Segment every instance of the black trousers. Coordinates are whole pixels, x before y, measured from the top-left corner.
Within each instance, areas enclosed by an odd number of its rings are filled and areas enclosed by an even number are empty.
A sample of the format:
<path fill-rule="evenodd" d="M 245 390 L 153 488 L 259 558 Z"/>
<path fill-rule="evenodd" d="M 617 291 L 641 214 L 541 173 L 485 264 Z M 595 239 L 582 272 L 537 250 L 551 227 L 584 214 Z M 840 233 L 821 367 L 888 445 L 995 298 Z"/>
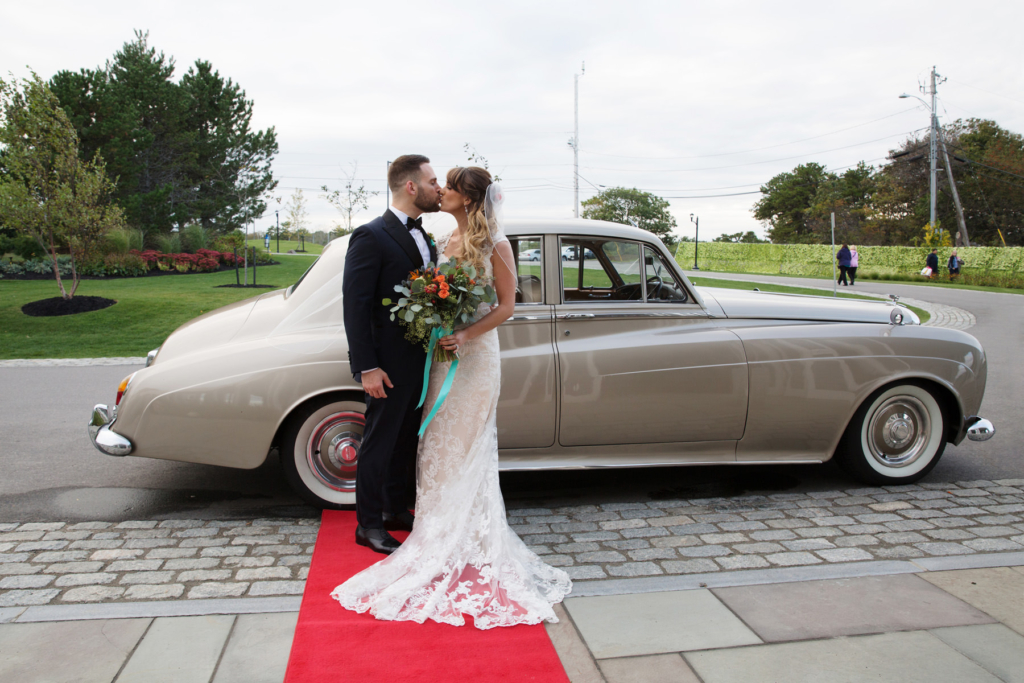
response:
<path fill-rule="evenodd" d="M 840 274 L 837 282 L 847 286 L 847 272 L 848 266 L 840 265 L 838 266 Z"/>
<path fill-rule="evenodd" d="M 422 388 L 422 382 L 409 385 L 401 385 L 390 388 L 385 386 L 386 398 L 378 399 L 366 395 L 365 430 L 360 448 L 356 478 L 356 508 L 358 524 L 366 528 L 383 528 L 383 513 L 393 514 L 408 510 L 415 496 L 415 477 L 418 436 L 422 410 L 416 408 Z"/>

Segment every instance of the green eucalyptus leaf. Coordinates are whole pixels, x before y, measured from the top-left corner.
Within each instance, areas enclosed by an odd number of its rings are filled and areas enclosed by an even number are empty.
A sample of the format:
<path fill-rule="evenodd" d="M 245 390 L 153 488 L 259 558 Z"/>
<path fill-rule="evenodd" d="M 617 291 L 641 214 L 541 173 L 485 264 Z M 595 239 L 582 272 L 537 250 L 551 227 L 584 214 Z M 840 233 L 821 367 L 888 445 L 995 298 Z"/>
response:
<path fill-rule="evenodd" d="M 414 312 L 418 312 L 422 310 L 423 306 L 419 304 L 414 304 L 409 308 Z"/>
<path fill-rule="evenodd" d="M 414 313 L 410 310 L 406 310 L 403 315 L 405 321 L 410 323 L 414 321 L 415 317 Z"/>
<path fill-rule="evenodd" d="M 389 298 L 384 298 L 382 302 L 384 306 L 388 306 L 392 304 L 392 300 Z"/>

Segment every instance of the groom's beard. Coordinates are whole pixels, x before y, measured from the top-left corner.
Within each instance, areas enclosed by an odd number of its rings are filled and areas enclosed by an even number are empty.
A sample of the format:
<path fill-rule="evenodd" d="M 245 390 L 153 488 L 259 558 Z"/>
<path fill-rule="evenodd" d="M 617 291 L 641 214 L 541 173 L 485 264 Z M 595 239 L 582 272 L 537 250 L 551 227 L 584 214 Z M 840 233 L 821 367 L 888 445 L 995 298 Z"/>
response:
<path fill-rule="evenodd" d="M 424 213 L 438 212 L 440 209 L 440 198 L 436 195 L 432 200 L 428 198 L 428 192 L 422 191 L 417 193 L 416 197 L 414 199 L 414 206 Z"/>

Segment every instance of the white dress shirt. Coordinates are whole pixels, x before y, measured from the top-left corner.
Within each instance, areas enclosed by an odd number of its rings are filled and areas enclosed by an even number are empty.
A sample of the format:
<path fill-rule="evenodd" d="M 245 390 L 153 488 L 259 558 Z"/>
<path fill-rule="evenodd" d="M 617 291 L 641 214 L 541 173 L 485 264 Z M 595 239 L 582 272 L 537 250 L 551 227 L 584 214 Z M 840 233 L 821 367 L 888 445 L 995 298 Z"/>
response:
<path fill-rule="evenodd" d="M 423 266 L 430 262 L 429 248 L 423 231 L 417 230 L 411 230 L 410 234 L 415 241 L 423 261 Z M 395 216 L 399 219 L 403 226 L 407 225 L 409 219 L 408 215 L 391 205 L 390 209 Z"/>

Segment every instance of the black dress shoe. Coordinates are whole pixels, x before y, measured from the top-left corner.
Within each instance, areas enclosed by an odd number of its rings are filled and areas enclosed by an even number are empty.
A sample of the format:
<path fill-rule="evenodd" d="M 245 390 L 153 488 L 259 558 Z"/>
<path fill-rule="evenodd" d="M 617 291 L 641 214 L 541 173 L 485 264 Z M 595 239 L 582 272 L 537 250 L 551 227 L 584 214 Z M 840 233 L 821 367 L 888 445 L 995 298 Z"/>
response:
<path fill-rule="evenodd" d="M 367 547 L 376 552 L 389 555 L 402 544 L 394 538 L 384 529 L 368 529 L 357 525 L 356 534 L 356 544 Z"/>
<path fill-rule="evenodd" d="M 395 514 L 384 513 L 383 517 L 384 529 L 391 531 L 412 531 L 415 519 L 414 515 L 408 511 L 403 511 Z"/>

